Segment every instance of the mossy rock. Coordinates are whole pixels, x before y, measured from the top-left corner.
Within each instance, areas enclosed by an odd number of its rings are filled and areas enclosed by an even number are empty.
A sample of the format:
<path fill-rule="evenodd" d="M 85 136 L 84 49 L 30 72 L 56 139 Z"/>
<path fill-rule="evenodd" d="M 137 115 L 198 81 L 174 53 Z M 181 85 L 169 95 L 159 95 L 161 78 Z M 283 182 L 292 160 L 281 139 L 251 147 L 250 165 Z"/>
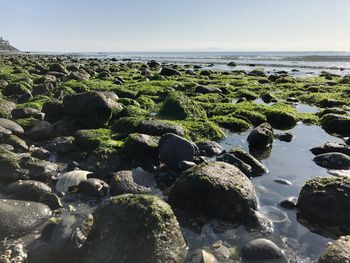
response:
<path fill-rule="evenodd" d="M 112 130 L 121 134 L 127 135 L 132 133 L 136 132 L 139 125 L 143 118 L 137 117 L 125 117 L 121 118 L 114 123 L 112 127 Z"/>
<path fill-rule="evenodd" d="M 185 136 L 190 137 L 193 141 L 208 140 L 212 140 L 216 141 L 225 138 L 225 134 L 220 128 L 218 125 L 211 121 L 206 119 L 194 119 L 190 120 L 182 121 L 176 122 L 176 123 L 182 126 L 185 130 Z"/>
<path fill-rule="evenodd" d="M 177 120 L 182 120 L 192 118 L 206 118 L 206 113 L 204 109 L 199 106 L 196 102 L 190 99 L 190 98 L 179 92 L 170 92 L 163 103 L 159 112 L 160 116 L 165 118 Z"/>
<path fill-rule="evenodd" d="M 78 130 L 74 135 L 74 144 L 83 150 L 91 152 L 92 151 L 99 147 L 113 148 L 117 149 L 121 147 L 121 142 L 112 139 L 113 135 L 111 130 L 107 129 L 88 129 L 84 130 Z"/>
<path fill-rule="evenodd" d="M 273 128 L 285 130 L 286 129 L 290 129 L 294 127 L 297 123 L 298 119 L 297 115 L 286 111 L 276 109 L 272 109 L 268 111 L 267 110 L 266 116 L 268 121 L 271 125 Z"/>
<path fill-rule="evenodd" d="M 350 178 L 346 177 L 317 177 L 307 181 L 301 190 L 298 200 L 298 207 L 302 214 L 304 216 L 311 222 L 323 223 L 329 225 L 350 227 L 350 212 L 348 208 L 350 205 Z"/>
<path fill-rule="evenodd" d="M 250 211 L 257 209 L 257 199 L 254 187 L 248 177 L 243 174 L 237 167 L 223 162 L 214 162 L 207 164 L 203 163 L 188 170 L 176 180 L 170 191 L 169 197 L 169 201 L 172 206 L 184 209 L 188 209 L 198 211 L 221 219 L 244 223 Z"/>
<path fill-rule="evenodd" d="M 333 133 L 337 133 L 345 136 L 349 136 L 350 134 L 350 116 L 331 113 L 327 114 L 325 114 L 320 120 L 320 122 L 323 128 L 324 129 L 328 132 Z"/>
<path fill-rule="evenodd" d="M 136 106 L 130 105 L 123 108 L 123 109 L 118 115 L 119 118 L 124 117 L 135 117 L 148 116 L 149 114 L 150 113 L 146 110 L 140 108 Z"/>
<path fill-rule="evenodd" d="M 210 120 L 216 123 L 220 126 L 229 130 L 232 132 L 241 132 L 245 131 L 249 129 L 251 125 L 247 121 L 237 118 L 229 116 L 226 117 L 222 116 L 217 116 L 210 119 Z"/>
<path fill-rule="evenodd" d="M 94 212 L 94 223 L 92 231 L 87 240 L 87 254 L 84 262 L 91 263 L 100 262 L 113 263 L 117 261 L 123 263 L 141 261 L 146 263 L 161 262 L 179 263 L 183 261 L 186 250 L 186 243 L 181 233 L 179 225 L 173 212 L 169 205 L 156 196 L 146 195 L 121 195 L 119 196 L 110 198 L 105 204 Z"/>

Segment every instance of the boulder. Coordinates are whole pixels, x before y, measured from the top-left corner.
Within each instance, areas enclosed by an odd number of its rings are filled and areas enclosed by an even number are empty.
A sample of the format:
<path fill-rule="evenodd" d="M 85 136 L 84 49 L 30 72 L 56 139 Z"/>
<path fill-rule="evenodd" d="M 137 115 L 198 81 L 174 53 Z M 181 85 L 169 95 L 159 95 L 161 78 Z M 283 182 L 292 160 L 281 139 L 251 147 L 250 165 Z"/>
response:
<path fill-rule="evenodd" d="M 21 126 L 14 122 L 10 120 L 6 119 L 0 118 L 0 127 L 4 128 L 11 131 L 13 134 L 20 135 L 24 133 L 24 129 Z"/>
<path fill-rule="evenodd" d="M 159 142 L 159 156 L 161 161 L 171 168 L 176 170 L 178 168 L 178 164 L 182 161 L 193 161 L 195 155 L 197 151 L 197 147 L 191 142 L 175 134 L 169 133 L 162 136 Z"/>
<path fill-rule="evenodd" d="M 35 141 L 41 141 L 49 139 L 53 136 L 53 126 L 49 122 L 41 120 L 38 120 L 33 123 L 33 127 L 28 131 L 25 133 L 28 138 Z"/>
<path fill-rule="evenodd" d="M 4 184 L 8 184 L 23 178 L 24 177 L 20 166 L 20 159 L 21 159 L 19 155 L 5 149 L 1 148 L 0 149 L 0 165 L 1 169 L 0 176 L 0 183 Z"/>
<path fill-rule="evenodd" d="M 169 201 L 172 206 L 202 212 L 224 220 L 236 221 L 243 223 L 251 210 L 257 209 L 257 199 L 254 187 L 249 179 L 236 167 L 227 163 L 221 162 L 215 162 L 207 164 L 203 163 L 188 170 L 176 180 L 171 189 L 169 196 Z"/>
<path fill-rule="evenodd" d="M 108 191 L 108 184 L 105 182 L 99 179 L 95 178 L 89 178 L 86 180 L 84 180 L 80 182 L 77 189 L 79 193 L 84 195 L 88 197 L 98 198 L 106 196 Z"/>
<path fill-rule="evenodd" d="M 121 263 L 128 262 L 139 262 L 141 258 L 144 263 L 162 262 L 179 263 L 183 261 L 186 251 L 186 243 L 181 233 L 179 225 L 174 214 L 169 205 L 156 196 L 136 195 L 120 195 L 111 199 L 94 213 L 94 223 L 92 231 L 89 236 L 87 242 L 87 254 L 86 259 L 82 262 L 91 263 L 100 262 L 109 263 L 113 263 L 117 261 Z"/>
<path fill-rule="evenodd" d="M 172 133 L 183 137 L 184 135 L 184 131 L 182 127 L 178 125 L 174 124 L 169 124 L 165 123 L 155 120 L 144 120 L 139 123 L 139 124 L 137 128 L 137 132 L 154 136 L 161 136 L 167 133 Z"/>
<path fill-rule="evenodd" d="M 333 152 L 339 152 L 350 156 L 350 146 L 346 144 L 342 143 L 332 142 L 328 142 L 320 146 L 310 149 L 311 152 L 316 155 Z"/>
<path fill-rule="evenodd" d="M 348 209 L 350 206 L 350 177 L 317 177 L 307 181 L 301 190 L 298 200 L 298 208 L 303 216 L 307 218 L 311 222 L 317 222 L 329 225 L 341 226 L 342 225 L 350 227 L 350 210 Z"/>
<path fill-rule="evenodd" d="M 285 256 L 283 250 L 280 248 L 273 242 L 267 239 L 262 238 L 258 238 L 249 242 L 245 245 L 243 246 L 242 251 L 242 256 L 244 260 L 251 262 L 274 262 L 283 263 L 281 262 L 287 263 L 288 261 Z"/>
<path fill-rule="evenodd" d="M 260 175 L 268 172 L 268 171 L 264 164 L 263 164 L 258 160 L 250 154 L 242 149 L 238 148 L 233 148 L 235 149 L 231 149 L 229 152 L 247 164 L 252 168 L 252 172 L 257 175 Z"/>
<path fill-rule="evenodd" d="M 103 93 L 99 92 L 88 92 L 79 94 L 71 95 L 66 95 L 63 99 L 63 109 L 65 114 L 77 120 L 82 123 L 88 127 L 92 127 L 96 128 L 103 127 L 111 118 L 113 114 L 116 114 L 122 110 L 122 106 L 118 103 L 106 97 Z"/>
<path fill-rule="evenodd" d="M 218 143 L 214 141 L 201 141 L 203 142 L 199 142 L 196 144 L 199 149 L 201 155 L 205 155 L 206 156 L 211 157 L 215 156 L 220 155 L 225 151 L 223 147 Z"/>
<path fill-rule="evenodd" d="M 266 123 L 263 123 L 257 127 L 252 130 L 247 139 L 248 142 L 250 147 L 255 148 L 266 148 L 272 144 L 274 137 L 274 133 L 272 128 L 270 124 Z"/>
<path fill-rule="evenodd" d="M 328 244 L 318 260 L 318 263 L 341 263 L 350 262 L 350 236 L 343 236 Z"/>
<path fill-rule="evenodd" d="M 325 168 L 334 169 L 345 170 L 350 169 L 350 156 L 342 153 L 336 152 L 328 152 L 330 153 L 326 153 L 318 155 L 313 159 L 316 164 L 320 166 Z"/>
<path fill-rule="evenodd" d="M 6 187 L 6 191 L 9 196 L 9 198 L 14 199 L 26 201 L 32 201 L 46 204 L 49 207 L 54 210 L 60 208 L 62 205 L 57 195 L 53 194 L 51 188 L 46 184 L 42 182 L 33 180 L 27 180 L 23 181 L 22 180 L 12 183 Z"/>
<path fill-rule="evenodd" d="M 116 173 L 113 174 L 110 185 L 110 195 L 113 196 L 125 194 L 143 194 L 150 193 L 152 189 L 151 188 L 144 185 L 138 183 L 134 180 L 133 171 L 129 170 L 125 170 L 127 171 L 120 171 Z"/>
<path fill-rule="evenodd" d="M 47 222 L 51 214 L 49 207 L 43 204 L 33 202 L 13 200 L 1 199 L 0 202 L 0 240 L 4 239 L 11 236 L 16 237 L 20 237 L 31 232 L 40 226 L 44 223 Z"/>
<path fill-rule="evenodd" d="M 324 129 L 328 132 L 333 133 L 337 133 L 345 136 L 349 136 L 350 134 L 350 117 L 348 116 L 338 114 L 328 113 L 330 114 L 325 114 L 320 120 L 320 122 L 323 128 Z"/>
<path fill-rule="evenodd" d="M 181 74 L 182 73 L 177 70 L 172 68 L 167 67 L 163 67 L 160 72 L 160 75 L 165 76 L 180 76 Z"/>

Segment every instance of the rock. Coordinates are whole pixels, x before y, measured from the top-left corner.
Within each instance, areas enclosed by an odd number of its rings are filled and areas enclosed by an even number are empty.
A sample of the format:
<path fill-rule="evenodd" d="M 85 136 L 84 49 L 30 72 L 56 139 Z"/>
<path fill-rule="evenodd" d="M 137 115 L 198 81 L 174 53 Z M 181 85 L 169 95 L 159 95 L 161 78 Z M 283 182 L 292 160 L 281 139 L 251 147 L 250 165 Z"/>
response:
<path fill-rule="evenodd" d="M 282 249 L 278 247 L 275 243 L 267 239 L 262 238 L 258 238 L 249 242 L 245 245 L 243 246 L 242 251 L 242 256 L 244 260 L 250 261 L 254 261 L 262 262 L 260 261 L 269 262 L 289 262 L 286 258 Z"/>
<path fill-rule="evenodd" d="M 199 149 L 201 155 L 211 157 L 215 156 L 220 155 L 225 151 L 223 147 L 218 143 L 213 141 L 201 141 L 203 142 L 199 142 L 196 144 Z"/>
<path fill-rule="evenodd" d="M 101 180 L 94 178 L 90 178 L 86 180 L 80 182 L 78 186 L 78 192 L 84 195 L 89 197 L 93 197 L 97 198 L 106 196 L 108 191 L 108 184 L 105 182 Z"/>
<path fill-rule="evenodd" d="M 140 134 L 136 133 L 137 134 L 130 134 L 125 141 L 123 150 L 131 160 L 141 164 L 156 163 L 158 159 L 159 152 L 158 150 L 158 146 L 160 138 L 158 137 L 148 135 L 144 134 Z"/>
<path fill-rule="evenodd" d="M 79 170 L 76 170 L 68 172 L 60 176 L 56 184 L 56 191 L 58 192 L 62 192 L 67 193 L 71 187 L 77 187 L 82 181 L 87 180 L 87 176 L 91 174 L 93 174 L 92 173 L 88 171 Z"/>
<path fill-rule="evenodd" d="M 274 137 L 279 140 L 282 141 L 287 142 L 291 142 L 293 138 L 293 134 L 288 132 L 287 133 L 275 134 L 275 136 Z"/>
<path fill-rule="evenodd" d="M 7 137 L 11 135 L 12 133 L 11 131 L 7 129 L 0 126 L 0 139 L 6 138 Z"/>
<path fill-rule="evenodd" d="M 282 207 L 286 209 L 295 209 L 297 207 L 297 203 L 298 199 L 295 197 L 290 197 L 287 199 L 283 200 L 278 204 Z"/>
<path fill-rule="evenodd" d="M 248 231 L 253 232 L 257 232 L 265 235 L 273 233 L 274 229 L 274 226 L 272 221 L 260 213 L 260 212 L 252 210 L 249 214 L 246 221 L 246 225 L 245 226 Z"/>
<path fill-rule="evenodd" d="M 4 199 L 0 199 L 0 241 L 11 236 L 20 237 L 31 232 L 37 228 L 48 220 L 51 214 L 51 210 L 46 205 L 38 203 L 25 201 L 11 200 Z"/>
<path fill-rule="evenodd" d="M 57 63 L 53 63 L 49 65 L 49 71 L 57 72 L 61 73 L 68 74 L 68 71 L 63 64 Z"/>
<path fill-rule="evenodd" d="M 6 187 L 6 191 L 11 199 L 14 199 L 28 201 L 32 201 L 46 204 L 48 206 L 54 210 L 62 207 L 60 200 L 56 195 L 52 193 L 51 189 L 48 185 L 44 183 L 39 181 L 30 180 L 20 181 L 22 180 L 12 183 Z"/>
<path fill-rule="evenodd" d="M 333 133 L 337 133 L 345 136 L 349 136 L 350 134 L 350 117 L 342 115 L 330 113 L 329 114 L 325 114 L 320 120 L 320 122 L 323 128 L 324 129 L 328 132 Z"/>
<path fill-rule="evenodd" d="M 320 146 L 310 149 L 311 152 L 316 155 L 333 152 L 339 152 L 350 156 L 350 146 L 347 145 L 343 143 L 329 142 L 326 143 Z"/>
<path fill-rule="evenodd" d="M 113 174 L 110 185 L 110 195 L 113 196 L 125 194 L 144 194 L 149 193 L 153 190 L 149 187 L 144 185 L 139 184 L 134 180 L 133 171 L 129 170 L 125 171 L 120 171 L 116 173 Z"/>
<path fill-rule="evenodd" d="M 4 128 L 11 131 L 13 134 L 20 135 L 24 133 L 24 129 L 21 126 L 14 122 L 10 120 L 6 119 L 0 118 L 0 127 Z"/>
<path fill-rule="evenodd" d="M 50 141 L 50 143 L 45 147 L 48 149 L 53 152 L 55 152 L 61 155 L 67 154 L 73 151 L 74 149 L 74 137 L 70 136 L 66 136 L 68 137 L 57 137 Z"/>
<path fill-rule="evenodd" d="M 238 65 L 234 62 L 229 62 L 227 65 L 231 67 L 234 67 Z"/>
<path fill-rule="evenodd" d="M 346 169 L 350 169 L 350 156 L 342 153 L 336 152 L 328 152 L 330 153 L 326 153 L 318 155 L 313 159 L 316 164 L 322 167 L 332 169 L 341 169 L 339 170 Z"/>
<path fill-rule="evenodd" d="M 55 121 L 60 119 L 64 116 L 63 105 L 61 102 L 52 101 L 48 101 L 43 104 L 42 111 L 45 115 L 45 120 L 51 121 Z"/>
<path fill-rule="evenodd" d="M 244 222 L 248 213 L 257 208 L 257 201 L 254 187 L 249 179 L 236 167 L 227 163 L 219 162 L 199 165 L 188 170 L 176 180 L 171 189 L 169 196 L 169 202 L 175 207 L 203 212 L 221 219 L 241 222 Z"/>
<path fill-rule="evenodd" d="M 41 141 L 49 139 L 53 136 L 53 127 L 49 122 L 45 121 L 38 120 L 33 123 L 34 125 L 30 130 L 25 133 L 28 138 L 35 141 Z"/>
<path fill-rule="evenodd" d="M 17 109 L 13 109 L 11 112 L 12 117 L 16 119 L 27 118 L 33 117 L 33 118 L 41 120 L 44 118 L 44 114 L 38 110 L 33 108 L 15 108 Z"/>
<path fill-rule="evenodd" d="M 182 161 L 193 161 L 195 155 L 197 151 L 197 149 L 195 145 L 189 141 L 175 134 L 169 133 L 162 136 L 159 142 L 159 156 L 161 161 L 171 168 L 177 170 L 178 164 Z"/>
<path fill-rule="evenodd" d="M 121 195 L 110 199 L 105 205 L 95 211 L 94 216 L 95 222 L 92 231 L 87 240 L 87 250 L 86 263 L 102 262 L 107 263 L 114 263 L 117 258 L 120 263 L 129 262 L 138 262 L 141 258 L 144 263 L 163 262 L 169 262 L 178 263 L 182 262 L 185 256 L 186 248 L 186 243 L 181 233 L 179 225 L 169 205 L 156 196 L 136 195 Z"/>
<path fill-rule="evenodd" d="M 262 70 L 256 69 L 248 73 L 248 75 L 258 77 L 266 77 L 266 75 Z"/>
<path fill-rule="evenodd" d="M 304 216 L 311 221 L 340 226 L 341 225 L 350 226 L 350 212 L 348 208 L 350 205 L 350 178 L 346 177 L 318 177 L 308 180 L 302 188 L 298 200 L 298 207 L 303 216 Z"/>
<path fill-rule="evenodd" d="M 271 125 L 267 123 L 263 123 L 257 127 L 252 130 L 247 139 L 248 142 L 250 147 L 255 148 L 267 148 L 273 141 L 274 134 Z"/>
<path fill-rule="evenodd" d="M 167 67 L 163 67 L 160 72 L 160 75 L 165 76 L 181 76 L 181 73 L 178 71 L 172 68 Z"/>
<path fill-rule="evenodd" d="M 12 102 L 2 99 L 1 100 L 1 95 L 0 98 L 0 118 L 10 118 L 11 116 L 11 112 L 16 106 L 16 104 Z"/>
<path fill-rule="evenodd" d="M 203 76 L 211 76 L 213 72 L 214 71 L 208 70 L 202 70 L 201 72 L 200 70 L 200 75 Z"/>
<path fill-rule="evenodd" d="M 24 176 L 21 170 L 21 168 L 19 164 L 20 158 L 20 156 L 12 152 L 5 149 L 0 148 L 0 165 L 1 169 L 0 176 L 0 183 L 4 184 L 8 184 L 18 180 L 24 178 Z"/>
<path fill-rule="evenodd" d="M 2 144 L 4 143 L 12 146 L 13 147 L 15 152 L 27 152 L 28 150 L 28 146 L 25 141 L 21 139 L 15 135 L 8 135 L 4 140 L 3 138 L 1 142 Z"/>
<path fill-rule="evenodd" d="M 266 115 L 268 122 L 269 123 L 270 123 L 273 128 L 284 130 L 293 128 L 297 123 L 298 122 L 298 118 L 296 114 L 285 111 L 274 109 L 267 112 Z"/>
<path fill-rule="evenodd" d="M 89 92 L 85 93 L 71 95 L 66 95 L 63 99 L 63 109 L 65 114 L 81 122 L 88 127 L 97 128 L 102 127 L 109 121 L 113 114 L 116 114 L 122 110 L 122 106 L 118 103 L 113 100 L 106 97 L 103 93 L 99 92 Z"/>
<path fill-rule="evenodd" d="M 191 118 L 206 118 L 206 114 L 205 110 L 194 101 L 182 93 L 180 92 L 170 92 L 165 99 L 163 103 L 159 112 L 159 115 L 166 118 L 171 119 L 181 120 Z"/>
<path fill-rule="evenodd" d="M 21 95 L 30 93 L 29 86 L 21 82 L 17 82 L 19 83 L 12 83 L 3 88 L 2 91 L 1 91 L 4 96 L 19 96 Z"/>
<path fill-rule="evenodd" d="M 265 94 L 261 95 L 261 98 L 264 103 L 269 103 L 277 99 L 272 95 L 269 93 L 263 93 Z"/>
<path fill-rule="evenodd" d="M 167 133 L 172 133 L 178 135 L 182 137 L 184 136 L 184 131 L 182 127 L 178 125 L 174 124 L 168 124 L 155 120 L 142 120 L 136 129 L 137 132 L 154 136 L 161 136 Z"/>
<path fill-rule="evenodd" d="M 38 159 L 43 160 L 49 160 L 51 156 L 51 152 L 43 148 L 35 148 L 30 150 L 32 150 L 31 156 Z"/>
<path fill-rule="evenodd" d="M 218 94 L 222 93 L 222 90 L 218 88 L 209 87 L 201 85 L 197 85 L 199 86 L 196 86 L 195 91 L 197 93 L 205 94 L 214 93 L 220 93 Z"/>
<path fill-rule="evenodd" d="M 238 148 L 235 148 L 228 151 L 232 154 L 247 164 L 252 168 L 252 172 L 255 174 L 260 175 L 268 172 L 268 170 L 265 166 L 264 164 L 263 164 L 258 160 L 250 154 L 242 149 Z"/>
<path fill-rule="evenodd" d="M 328 243 L 325 249 L 321 255 L 318 261 L 318 263 L 343 263 L 350 262 L 350 236 L 343 236 L 330 243 Z"/>
<path fill-rule="evenodd" d="M 252 167 L 247 164 L 232 154 L 228 153 L 224 153 L 223 155 L 217 157 L 217 161 L 225 162 L 231 164 L 235 166 L 245 174 L 249 178 L 253 176 L 252 169 Z"/>

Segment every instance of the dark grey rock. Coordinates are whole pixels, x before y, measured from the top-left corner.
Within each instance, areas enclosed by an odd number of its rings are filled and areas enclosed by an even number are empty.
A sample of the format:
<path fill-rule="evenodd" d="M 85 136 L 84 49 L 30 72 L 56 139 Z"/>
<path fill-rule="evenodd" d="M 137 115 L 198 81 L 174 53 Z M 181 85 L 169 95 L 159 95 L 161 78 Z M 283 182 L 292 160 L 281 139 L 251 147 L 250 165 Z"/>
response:
<path fill-rule="evenodd" d="M 25 133 L 27 137 L 35 141 L 43 141 L 49 139 L 53 136 L 53 127 L 49 122 L 45 121 L 38 120 L 33 123 L 34 125 L 30 130 Z"/>
<path fill-rule="evenodd" d="M 152 191 L 151 187 L 139 184 L 134 180 L 133 171 L 129 170 L 125 170 L 127 171 L 120 171 L 116 173 L 113 174 L 110 185 L 110 195 L 113 196 L 125 194 L 144 194 L 149 193 Z"/>
<path fill-rule="evenodd" d="M 38 203 L 26 201 L 10 200 L 4 199 L 0 199 L 0 239 L 2 240 L 8 237 L 12 236 L 16 237 L 20 237 L 31 232 L 47 221 L 51 215 L 51 211 L 48 206 Z"/>
<path fill-rule="evenodd" d="M 320 146 L 310 149 L 311 152 L 316 155 L 333 152 L 338 152 L 346 154 L 350 156 L 350 146 L 343 143 L 329 142 L 326 143 Z"/>
<path fill-rule="evenodd" d="M 217 157 L 217 161 L 225 162 L 233 165 L 240 169 L 247 177 L 252 177 L 253 175 L 252 167 L 244 162 L 243 161 L 232 154 L 228 153 L 226 153 L 222 155 Z"/>
<path fill-rule="evenodd" d="M 177 170 L 178 164 L 182 161 L 193 161 L 195 155 L 197 151 L 197 147 L 191 142 L 175 134 L 169 133 L 162 136 L 159 142 L 159 156 L 161 161 L 171 168 Z"/>
<path fill-rule="evenodd" d="M 172 133 L 183 137 L 184 136 L 184 132 L 182 127 L 178 125 L 172 124 L 166 124 L 156 120 L 145 120 L 141 121 L 136 130 L 140 133 L 156 136 L 161 136 L 167 133 Z"/>
<path fill-rule="evenodd" d="M 215 156 L 220 155 L 223 153 L 224 153 L 224 149 L 219 143 L 212 141 L 205 141 L 197 143 L 197 147 L 199 148 L 200 154 L 201 154 L 205 156 L 211 157 Z"/>
<path fill-rule="evenodd" d="M 6 119 L 0 118 L 0 127 L 2 127 L 6 129 L 11 131 L 13 134 L 20 135 L 24 133 L 24 129 L 21 126 L 14 122 L 10 120 Z"/>
<path fill-rule="evenodd" d="M 280 248 L 273 242 L 267 239 L 262 238 L 258 238 L 246 244 L 242 249 L 242 254 L 243 260 L 249 261 L 268 262 L 288 262 L 281 248 Z"/>
<path fill-rule="evenodd" d="M 97 198 L 106 196 L 108 192 L 108 184 L 105 182 L 99 179 L 95 178 L 87 178 L 89 179 L 83 181 L 79 183 L 78 188 L 78 192 L 86 196 L 91 197 L 95 197 Z"/>
<path fill-rule="evenodd" d="M 266 123 L 263 123 L 257 127 L 252 130 L 247 139 L 248 142 L 250 147 L 255 148 L 266 148 L 270 145 L 272 144 L 274 136 L 273 130 L 270 124 Z"/>
<path fill-rule="evenodd" d="M 350 156 L 342 153 L 336 152 L 328 152 L 330 153 L 326 153 L 318 155 L 313 159 L 316 164 L 322 167 L 332 169 L 350 169 Z"/>
<path fill-rule="evenodd" d="M 160 72 L 160 75 L 165 76 L 180 76 L 181 74 L 182 73 L 177 70 L 172 68 L 167 67 L 163 67 Z"/>
<path fill-rule="evenodd" d="M 255 174 L 260 175 L 268 172 L 268 170 L 265 166 L 264 164 L 263 164 L 253 156 L 249 153 L 239 148 L 234 148 L 229 151 L 229 152 L 247 164 L 252 168 L 252 172 Z"/>
<path fill-rule="evenodd" d="M 340 226 L 338 225 L 350 226 L 350 210 L 347 208 L 350 207 L 350 177 L 317 177 L 307 181 L 301 190 L 298 200 L 298 208 L 303 216 L 310 220 L 312 222 L 317 222 Z"/>

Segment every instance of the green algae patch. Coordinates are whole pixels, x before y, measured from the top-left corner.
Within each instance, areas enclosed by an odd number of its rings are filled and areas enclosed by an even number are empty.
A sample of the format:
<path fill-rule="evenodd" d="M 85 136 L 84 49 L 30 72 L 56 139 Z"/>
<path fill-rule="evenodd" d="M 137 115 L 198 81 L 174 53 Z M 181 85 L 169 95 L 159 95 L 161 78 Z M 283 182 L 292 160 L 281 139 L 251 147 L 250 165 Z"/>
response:
<path fill-rule="evenodd" d="M 208 140 L 212 140 L 216 141 L 225 138 L 225 134 L 220 128 L 218 125 L 211 121 L 206 119 L 191 119 L 193 120 L 177 121 L 176 120 L 175 124 L 178 124 L 183 127 L 185 132 L 185 136 L 193 141 Z"/>
<path fill-rule="evenodd" d="M 136 132 L 136 130 L 139 125 L 143 119 L 144 118 L 136 117 L 124 117 L 122 118 L 121 118 L 114 123 L 112 127 L 112 130 L 121 134 L 126 135 Z"/>
<path fill-rule="evenodd" d="M 159 116 L 169 119 L 177 120 L 181 120 L 193 118 L 206 118 L 206 114 L 205 110 L 194 101 L 185 95 L 179 92 L 170 92 L 163 103 L 161 107 L 159 112 Z"/>
<path fill-rule="evenodd" d="M 238 118 L 227 116 L 228 117 L 222 116 L 217 116 L 210 119 L 210 120 L 214 122 L 220 126 L 231 131 L 232 132 L 242 132 L 247 130 L 251 127 L 250 123 L 244 120 Z"/>

